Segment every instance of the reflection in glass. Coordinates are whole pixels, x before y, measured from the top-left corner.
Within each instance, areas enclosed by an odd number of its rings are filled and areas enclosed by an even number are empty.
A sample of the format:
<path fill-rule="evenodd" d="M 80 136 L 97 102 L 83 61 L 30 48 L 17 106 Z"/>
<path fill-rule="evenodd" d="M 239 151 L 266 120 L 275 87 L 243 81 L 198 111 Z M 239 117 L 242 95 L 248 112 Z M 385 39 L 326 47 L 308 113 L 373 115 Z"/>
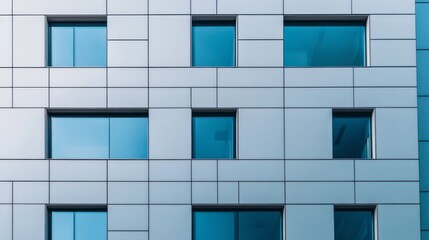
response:
<path fill-rule="evenodd" d="M 238 213 L 239 221 L 238 225 L 239 229 L 239 240 L 278 240 L 282 238 L 282 230 L 281 211 L 240 211 Z"/>
<path fill-rule="evenodd" d="M 109 118 L 85 117 L 51 117 L 51 158 L 61 158 L 82 159 L 87 158 L 92 159 L 109 158 Z"/>
<path fill-rule="evenodd" d="M 134 158 L 147 158 L 148 154 L 148 121 L 147 117 L 120 116 L 116 117 L 92 116 L 51 116 L 51 143 L 50 148 L 51 154 L 51 158 L 58 159 L 96 159 L 119 158 L 129 159 Z"/>
<path fill-rule="evenodd" d="M 234 210 L 216 211 L 206 211 L 202 210 L 193 212 L 193 240 L 282 240 L 282 212 L 279 210 L 268 210 L 264 211 L 254 210 L 232 211 Z"/>
<path fill-rule="evenodd" d="M 371 113 L 334 113 L 333 118 L 333 158 L 344 158 L 367 159 L 372 158 L 372 148 L 371 125 Z"/>
<path fill-rule="evenodd" d="M 365 29 L 365 22 L 320 22 L 298 21 L 286 21 L 284 28 L 284 65 L 288 67 L 300 67 L 319 66 L 323 67 L 336 66 L 365 66 L 365 42 L 366 38 Z"/>
<path fill-rule="evenodd" d="M 107 240 L 107 216 L 106 212 L 96 211 L 98 212 L 84 211 L 51 211 L 51 240 Z"/>
<path fill-rule="evenodd" d="M 51 23 L 49 26 L 49 66 L 62 67 L 79 67 L 83 66 L 98 67 L 106 66 L 107 59 L 106 54 L 107 43 L 106 42 L 106 24 L 94 22 L 95 23 Z"/>
<path fill-rule="evenodd" d="M 148 119 L 140 117 L 114 117 L 110 119 L 110 158 L 147 158 L 148 154 Z"/>
<path fill-rule="evenodd" d="M 198 114 L 194 114 L 193 119 L 193 158 L 213 158 L 230 159 L 235 158 L 235 117 L 231 115 Z"/>
<path fill-rule="evenodd" d="M 192 29 L 192 66 L 235 66 L 235 21 L 194 21 Z"/>
<path fill-rule="evenodd" d="M 335 240 L 374 240 L 374 218 L 372 210 L 335 210 L 334 216 L 335 226 Z"/>
<path fill-rule="evenodd" d="M 193 240 L 234 240 L 236 235 L 235 224 L 235 212 L 193 212 L 193 221 L 194 225 L 193 228 L 194 234 Z"/>

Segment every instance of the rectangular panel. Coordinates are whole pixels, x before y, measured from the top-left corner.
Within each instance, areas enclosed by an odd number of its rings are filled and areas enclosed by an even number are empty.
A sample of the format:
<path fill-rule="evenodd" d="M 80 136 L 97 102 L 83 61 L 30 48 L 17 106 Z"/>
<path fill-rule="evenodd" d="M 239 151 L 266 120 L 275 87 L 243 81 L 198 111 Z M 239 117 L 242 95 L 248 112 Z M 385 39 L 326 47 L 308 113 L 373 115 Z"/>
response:
<path fill-rule="evenodd" d="M 303 14 L 351 14 L 351 0 L 284 0 L 284 14 L 294 14 L 298 13 Z"/>
<path fill-rule="evenodd" d="M 283 54 L 282 56 L 283 42 L 280 40 L 239 40 L 238 47 L 238 67 L 279 67 L 283 66 Z"/>
<path fill-rule="evenodd" d="M 192 146 L 193 151 L 192 158 L 203 159 L 210 158 L 231 159 L 235 158 L 236 139 L 235 132 L 235 117 L 233 114 L 229 115 L 229 114 L 224 115 L 220 114 L 193 114 L 192 125 L 193 126 L 192 131 L 193 137 Z"/>
<path fill-rule="evenodd" d="M 235 52 L 236 38 L 235 21 L 193 21 L 192 26 L 192 66 L 235 66 Z"/>
<path fill-rule="evenodd" d="M 336 21 L 327 22 L 320 21 L 316 22 L 292 21 L 285 21 L 284 34 L 284 65 L 288 67 L 297 67 L 322 66 L 326 67 L 339 66 L 366 66 L 366 43 L 365 22 L 357 22 Z"/>
<path fill-rule="evenodd" d="M 286 209 L 286 221 L 285 225 L 286 229 L 285 234 L 287 240 L 312 240 L 319 239 L 330 240 L 334 240 L 334 210 L 332 205 L 288 205 Z"/>
<path fill-rule="evenodd" d="M 140 159 L 148 157 L 148 118 L 144 117 L 111 117 L 109 124 L 109 143 L 110 149 L 109 153 L 111 158 L 135 158 Z"/>
<path fill-rule="evenodd" d="M 74 226 L 75 228 L 75 240 L 107 240 L 107 212 L 75 212 Z"/>
<path fill-rule="evenodd" d="M 109 230 L 130 230 L 137 231 L 148 230 L 148 214 L 149 214 L 147 205 L 109 205 L 108 210 L 109 213 L 108 218 L 108 226 Z"/>
<path fill-rule="evenodd" d="M 51 117 L 51 157 L 54 158 L 98 158 L 109 158 L 109 118 L 99 118 L 81 117 L 77 118 L 63 117 Z"/>

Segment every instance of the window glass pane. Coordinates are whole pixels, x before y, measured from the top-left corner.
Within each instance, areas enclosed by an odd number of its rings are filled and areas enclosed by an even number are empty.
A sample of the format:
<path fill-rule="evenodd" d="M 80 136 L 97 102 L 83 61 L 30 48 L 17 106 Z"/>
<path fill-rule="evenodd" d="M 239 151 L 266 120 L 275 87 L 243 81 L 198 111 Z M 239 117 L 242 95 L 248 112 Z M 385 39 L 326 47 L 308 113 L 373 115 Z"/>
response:
<path fill-rule="evenodd" d="M 429 4 L 416 4 L 416 39 L 417 49 L 429 49 L 429 29 L 426 27 L 429 26 Z"/>
<path fill-rule="evenodd" d="M 229 116 L 221 117 L 223 116 L 193 116 L 193 158 L 226 158 L 230 159 L 235 157 L 235 117 Z"/>
<path fill-rule="evenodd" d="M 429 125 L 427 124 L 429 120 L 429 97 L 419 97 L 418 100 L 418 119 L 419 119 L 418 123 L 419 139 L 422 140 L 429 140 Z"/>
<path fill-rule="evenodd" d="M 429 240 L 429 231 L 422 231 L 422 239 L 420 240 Z"/>
<path fill-rule="evenodd" d="M 335 210 L 334 216 L 335 220 L 335 240 L 373 240 L 374 236 L 373 211 L 369 210 Z"/>
<path fill-rule="evenodd" d="M 429 50 L 417 50 L 417 70 L 418 90 L 418 94 L 421 95 L 429 95 Z"/>
<path fill-rule="evenodd" d="M 282 240 L 282 229 L 281 212 L 277 211 L 244 211 L 238 213 L 238 217 L 239 221 L 238 223 L 239 233 L 239 240 Z"/>
<path fill-rule="evenodd" d="M 429 230 L 429 192 L 421 192 L 421 210 L 420 208 L 421 214 L 421 226 L 422 230 Z"/>
<path fill-rule="evenodd" d="M 110 119 L 110 158 L 148 158 L 148 119 L 141 117 L 115 117 Z"/>
<path fill-rule="evenodd" d="M 107 240 L 107 216 L 106 212 L 75 212 L 75 230 L 76 236 L 75 240 Z"/>
<path fill-rule="evenodd" d="M 333 116 L 333 154 L 334 158 L 347 158 L 368 159 L 372 157 L 371 149 L 372 145 L 371 132 L 371 118 L 370 113 L 361 113 L 357 114 L 353 113 L 335 113 Z"/>
<path fill-rule="evenodd" d="M 419 154 L 420 174 L 420 187 L 421 191 L 429 191 L 429 142 L 420 142 L 419 145 Z"/>
<path fill-rule="evenodd" d="M 194 22 L 192 30 L 192 50 L 193 54 L 192 57 L 192 66 L 235 66 L 235 22 Z"/>
<path fill-rule="evenodd" d="M 235 234 L 236 236 L 235 227 L 235 212 L 193 212 L 193 240 L 235 240 Z"/>
<path fill-rule="evenodd" d="M 73 27 L 70 25 L 54 25 L 50 27 L 50 66 L 65 66 L 63 67 L 73 66 L 73 48 L 74 50 L 73 43 Z"/>
<path fill-rule="evenodd" d="M 353 22 L 348 23 L 346 22 L 341 23 L 329 22 L 286 22 L 284 29 L 284 64 L 289 67 L 322 66 L 365 66 L 365 23 Z"/>
<path fill-rule="evenodd" d="M 74 213 L 72 212 L 52 212 L 51 215 L 51 235 L 52 239 L 50 240 L 74 240 L 74 230 L 73 226 L 74 222 Z"/>
<path fill-rule="evenodd" d="M 106 66 L 106 26 L 99 25 L 95 26 L 87 25 L 89 26 L 81 25 L 80 27 L 78 24 L 75 28 L 75 66 Z"/>
<path fill-rule="evenodd" d="M 51 152 L 52 158 L 76 158 L 80 159 L 85 158 L 109 158 L 109 147 L 108 129 L 109 122 L 108 118 L 86 117 L 51 117 Z"/>

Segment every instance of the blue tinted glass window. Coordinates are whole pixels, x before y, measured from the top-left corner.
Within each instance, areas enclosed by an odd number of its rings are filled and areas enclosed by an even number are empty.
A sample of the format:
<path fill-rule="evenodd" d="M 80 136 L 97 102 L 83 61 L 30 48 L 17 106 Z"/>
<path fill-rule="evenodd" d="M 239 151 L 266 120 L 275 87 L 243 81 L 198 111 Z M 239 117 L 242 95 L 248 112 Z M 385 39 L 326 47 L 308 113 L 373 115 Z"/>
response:
<path fill-rule="evenodd" d="M 366 64 L 365 57 L 365 22 L 328 22 L 286 21 L 284 28 L 284 65 L 288 67 L 299 67 L 320 66 L 324 67 L 337 66 L 363 66 Z"/>
<path fill-rule="evenodd" d="M 419 142 L 419 159 L 420 169 L 419 167 L 420 173 L 420 187 L 421 191 L 429 191 L 429 142 L 424 141 L 426 142 Z"/>
<path fill-rule="evenodd" d="M 236 212 L 193 212 L 193 224 L 194 222 L 193 230 L 194 240 L 235 240 L 236 232 L 235 228 L 235 224 Z"/>
<path fill-rule="evenodd" d="M 344 158 L 367 159 L 372 158 L 372 154 L 371 113 L 334 113 L 333 118 L 333 158 Z"/>
<path fill-rule="evenodd" d="M 374 218 L 372 210 L 335 210 L 334 216 L 335 226 L 335 240 L 374 240 Z"/>
<path fill-rule="evenodd" d="M 238 213 L 238 217 L 239 219 L 238 223 L 239 233 L 239 240 L 278 240 L 282 239 L 282 213 L 279 211 L 243 211 Z"/>
<path fill-rule="evenodd" d="M 192 66 L 235 66 L 235 21 L 194 21 L 192 29 Z"/>
<path fill-rule="evenodd" d="M 88 158 L 92 159 L 101 158 L 109 158 L 109 118 L 77 117 L 51 117 L 51 158 L 73 158 L 77 159 Z"/>
<path fill-rule="evenodd" d="M 429 120 L 429 97 L 419 97 L 418 100 L 418 123 L 419 139 L 422 140 L 429 140 L 429 125 L 426 124 Z"/>
<path fill-rule="evenodd" d="M 421 226 L 422 230 L 429 230 L 429 192 L 421 192 L 421 205 L 420 209 L 421 213 Z"/>
<path fill-rule="evenodd" d="M 148 122 L 147 117 L 139 116 L 71 116 L 65 115 L 63 116 L 51 116 L 51 120 L 50 157 L 57 159 L 93 159 L 122 158 L 126 159 L 133 158 L 147 158 L 148 154 Z"/>
<path fill-rule="evenodd" d="M 98 211 L 90 212 L 92 211 L 51 211 L 50 226 L 50 240 L 107 240 L 107 216 L 106 212 Z"/>
<path fill-rule="evenodd" d="M 106 23 L 51 23 L 49 26 L 49 65 L 59 67 L 85 66 L 98 67 L 106 66 L 106 46 L 107 48 L 106 39 Z"/>
<path fill-rule="evenodd" d="M 429 30 L 427 26 L 429 26 L 429 4 L 416 4 L 416 41 L 417 49 L 429 49 Z"/>
<path fill-rule="evenodd" d="M 148 119 L 140 117 L 116 117 L 110 119 L 110 158 L 147 158 L 148 154 Z"/>
<path fill-rule="evenodd" d="M 418 94 L 421 95 L 429 95 L 429 50 L 417 50 L 417 70 L 418 90 Z"/>
<path fill-rule="evenodd" d="M 282 240 L 282 212 L 278 210 L 269 210 L 259 211 L 255 210 L 245 211 L 236 211 L 229 210 L 225 211 L 194 211 L 193 216 L 193 240 Z"/>
<path fill-rule="evenodd" d="M 193 158 L 199 158 L 203 159 L 208 158 L 230 159 L 235 158 L 235 116 L 230 114 L 223 115 L 221 114 L 194 114 L 192 122 L 193 140 Z"/>

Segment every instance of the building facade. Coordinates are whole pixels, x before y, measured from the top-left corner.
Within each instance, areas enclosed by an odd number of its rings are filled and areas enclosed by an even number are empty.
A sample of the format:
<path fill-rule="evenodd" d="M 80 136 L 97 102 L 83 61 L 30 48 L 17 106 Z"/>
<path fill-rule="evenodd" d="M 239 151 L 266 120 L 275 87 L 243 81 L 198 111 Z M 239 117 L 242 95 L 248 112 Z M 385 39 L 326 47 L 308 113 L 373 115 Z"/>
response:
<path fill-rule="evenodd" d="M 424 26 L 429 16 L 429 2 L 409 0 L 38 0 L 0 0 L 0 240 L 198 240 L 221 239 L 230 240 L 410 240 L 429 239 L 428 202 L 425 165 L 428 132 L 425 127 L 427 98 L 424 66 L 429 38 Z M 417 99 L 420 107 L 418 130 Z M 419 181 L 419 145 L 421 160 Z"/>

